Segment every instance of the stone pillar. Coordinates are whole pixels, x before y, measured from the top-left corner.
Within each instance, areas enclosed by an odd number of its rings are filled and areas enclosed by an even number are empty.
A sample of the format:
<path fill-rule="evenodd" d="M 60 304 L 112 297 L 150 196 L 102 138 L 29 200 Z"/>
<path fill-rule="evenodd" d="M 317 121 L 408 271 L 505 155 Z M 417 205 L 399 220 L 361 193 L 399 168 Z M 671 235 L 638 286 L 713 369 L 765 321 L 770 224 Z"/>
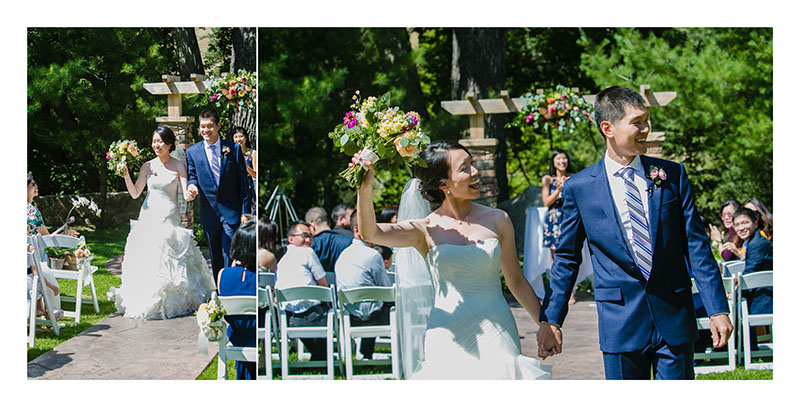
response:
<path fill-rule="evenodd" d="M 185 150 L 193 144 L 193 125 L 196 118 L 187 116 L 165 116 L 156 118 L 156 122 L 158 126 L 164 126 L 169 128 L 175 133 L 176 139 L 176 149 L 170 155 L 174 158 L 178 159 L 186 166 L 186 157 Z M 184 228 L 193 229 L 194 225 L 194 206 L 185 201 L 180 192 L 177 197 L 179 210 L 182 215 L 181 223 Z"/>
<path fill-rule="evenodd" d="M 497 183 L 494 162 L 498 140 L 493 138 L 467 138 L 459 140 L 459 143 L 468 149 L 472 155 L 473 159 L 473 165 L 479 170 L 480 184 L 480 198 L 477 202 L 492 207 L 496 207 L 497 203 Z"/>

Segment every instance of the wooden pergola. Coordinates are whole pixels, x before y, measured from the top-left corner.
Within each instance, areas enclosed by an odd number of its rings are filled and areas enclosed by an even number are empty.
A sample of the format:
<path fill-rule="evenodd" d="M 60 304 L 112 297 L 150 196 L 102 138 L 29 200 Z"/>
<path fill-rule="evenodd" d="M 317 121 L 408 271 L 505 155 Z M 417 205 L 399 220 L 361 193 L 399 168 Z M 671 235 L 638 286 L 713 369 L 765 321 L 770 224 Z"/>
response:
<path fill-rule="evenodd" d="M 471 91 L 466 94 L 466 100 L 450 100 L 441 102 L 442 108 L 453 115 L 468 115 L 470 120 L 469 137 L 458 141 L 473 153 L 473 160 L 480 172 L 481 182 L 481 197 L 491 205 L 496 204 L 496 173 L 494 167 L 494 158 L 499 140 L 492 138 L 487 138 L 485 132 L 484 116 L 490 114 L 497 114 L 518 113 L 528 101 L 524 98 L 510 98 L 508 91 L 504 90 L 500 92 L 500 98 L 490 99 L 476 99 Z M 650 85 L 640 85 L 640 92 L 644 98 L 646 107 L 665 106 L 677 97 L 677 91 L 652 92 Z M 648 155 L 661 157 L 661 145 L 666 135 L 662 132 L 651 132 L 647 138 Z M 593 105 L 596 95 L 583 95 L 584 100 Z M 541 89 L 536 91 L 542 93 Z"/>

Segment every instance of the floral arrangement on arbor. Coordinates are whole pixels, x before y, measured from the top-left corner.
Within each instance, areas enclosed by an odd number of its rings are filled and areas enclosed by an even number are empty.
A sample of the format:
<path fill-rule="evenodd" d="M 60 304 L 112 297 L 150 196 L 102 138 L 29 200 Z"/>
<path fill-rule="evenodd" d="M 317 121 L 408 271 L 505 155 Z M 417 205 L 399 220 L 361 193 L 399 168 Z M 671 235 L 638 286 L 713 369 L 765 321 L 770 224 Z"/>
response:
<path fill-rule="evenodd" d="M 237 74 L 229 73 L 223 73 L 219 76 L 211 75 L 206 83 L 206 89 L 205 98 L 209 103 L 213 104 L 220 109 L 227 106 L 232 106 L 244 109 L 255 110 L 257 98 L 257 83 L 256 74 L 243 70 L 239 70 Z"/>
<path fill-rule="evenodd" d="M 106 158 L 108 162 L 108 168 L 113 171 L 117 176 L 124 176 L 125 173 L 124 166 L 130 163 L 135 163 L 140 161 L 143 157 L 136 142 L 131 140 L 120 140 L 114 142 L 110 145 L 109 150 L 106 154 Z"/>
<path fill-rule="evenodd" d="M 371 96 L 362 100 L 358 89 L 352 97 L 354 102 L 342 120 L 329 135 L 336 147 L 349 156 L 359 152 L 364 159 L 371 161 L 377 170 L 386 170 L 395 171 L 404 167 L 408 170 L 411 165 L 426 166 L 424 160 L 419 157 L 419 152 L 430 143 L 430 139 L 420 128 L 420 115 L 412 110 L 406 113 L 396 106 L 391 107 L 389 91 L 380 97 Z M 339 174 L 353 187 L 358 187 L 366 174 L 366 168 L 356 165 L 346 169 Z"/>
<path fill-rule="evenodd" d="M 535 130 L 548 130 L 552 129 L 574 133 L 578 126 L 582 124 L 593 124 L 592 116 L 593 106 L 589 104 L 576 92 L 562 85 L 557 85 L 554 90 L 548 90 L 538 94 L 527 93 L 524 97 L 528 102 L 521 110 L 510 125 L 522 128 L 529 126 Z"/>

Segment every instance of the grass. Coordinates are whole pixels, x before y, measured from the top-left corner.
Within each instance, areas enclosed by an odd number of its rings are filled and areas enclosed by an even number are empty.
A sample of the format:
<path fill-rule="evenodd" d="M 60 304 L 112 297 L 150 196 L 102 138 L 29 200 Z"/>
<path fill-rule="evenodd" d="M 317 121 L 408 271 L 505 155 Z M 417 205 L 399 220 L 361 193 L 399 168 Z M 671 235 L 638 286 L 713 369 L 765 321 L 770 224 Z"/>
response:
<path fill-rule="evenodd" d="M 104 267 L 107 261 L 123 252 L 128 231 L 127 226 L 122 228 L 94 231 L 83 228 L 76 228 L 86 239 L 88 246 L 95 256 L 91 263 L 99 268 L 93 275 L 100 312 L 95 314 L 93 305 L 83 304 L 81 310 L 81 323 L 73 325 L 75 319 L 66 317 L 58 322 L 67 326 L 60 329 L 60 335 L 56 336 L 50 328 L 41 328 L 37 330 L 35 346 L 27 349 L 27 361 L 29 362 L 67 340 L 76 336 L 81 332 L 94 325 L 113 313 L 116 309 L 113 303 L 107 299 L 106 294 L 109 288 L 121 284 L 120 277 L 112 274 Z M 59 280 L 59 288 L 63 295 L 75 295 L 77 284 L 75 280 Z M 84 287 L 83 296 L 89 298 L 91 294 L 89 287 Z M 70 310 L 74 310 L 73 305 L 62 301 L 62 305 Z"/>
<path fill-rule="evenodd" d="M 745 370 L 743 366 L 738 366 L 734 371 L 721 373 L 713 373 L 698 375 L 696 375 L 696 380 L 773 380 L 773 370 Z"/>
<path fill-rule="evenodd" d="M 195 380 L 216 380 L 217 371 L 218 363 L 219 358 L 215 357 L 212 361 L 207 367 Z M 231 379 L 237 378 L 236 377 L 235 361 L 227 361 L 226 365 L 227 369 L 228 378 Z"/>
<path fill-rule="evenodd" d="M 354 375 L 388 374 L 391 373 L 391 365 L 386 366 L 354 366 Z M 327 368 L 320 367 L 318 368 L 295 368 L 289 369 L 292 375 L 298 374 L 307 375 L 319 375 L 327 373 Z M 340 373 L 337 357 L 335 353 L 334 366 L 334 380 L 346 380 L 346 377 Z M 390 347 L 378 344 L 375 348 L 375 353 L 390 353 Z M 273 370 L 273 380 L 282 380 L 280 366 L 276 366 Z M 290 349 L 290 354 L 289 361 L 297 361 L 297 353 Z M 265 366 L 259 364 L 258 375 L 265 375 Z M 273 347 L 273 354 L 279 353 L 278 347 Z M 263 354 L 263 348 L 259 346 L 259 353 Z"/>

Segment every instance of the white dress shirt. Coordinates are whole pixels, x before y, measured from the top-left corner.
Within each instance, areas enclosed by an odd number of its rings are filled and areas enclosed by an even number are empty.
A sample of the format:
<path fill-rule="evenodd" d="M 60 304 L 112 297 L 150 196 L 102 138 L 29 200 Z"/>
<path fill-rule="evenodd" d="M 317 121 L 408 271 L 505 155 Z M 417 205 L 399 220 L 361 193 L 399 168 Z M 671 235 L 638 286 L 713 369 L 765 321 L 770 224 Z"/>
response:
<path fill-rule="evenodd" d="M 326 276 L 325 272 L 316 254 L 311 247 L 301 247 L 291 244 L 286 247 L 286 252 L 276 266 L 276 280 L 275 289 L 281 289 L 307 285 L 316 286 L 318 281 Z M 285 303 L 286 310 L 295 313 L 301 313 L 320 303 L 318 300 L 298 300 Z"/>
<path fill-rule="evenodd" d="M 352 244 L 342 251 L 334 266 L 337 286 L 345 289 L 363 287 L 387 287 L 392 285 L 384 266 L 383 259 L 379 252 L 360 240 L 354 238 Z M 379 301 L 364 301 L 357 304 L 347 304 L 346 307 L 351 314 L 362 320 L 368 319 L 371 314 L 381 309 L 383 302 Z"/>
<path fill-rule="evenodd" d="M 213 144 L 215 146 L 217 158 L 218 168 L 220 168 L 220 177 L 221 175 L 221 159 L 222 155 L 221 146 L 221 139 L 219 136 L 214 144 Z M 210 147 L 212 144 L 208 143 L 208 141 L 204 140 L 203 143 L 204 148 L 207 159 L 210 166 L 212 159 L 212 152 Z"/>
<path fill-rule="evenodd" d="M 622 222 L 621 226 L 628 240 L 629 247 L 633 250 L 633 234 L 631 226 L 631 221 L 628 206 L 626 202 L 626 189 L 623 177 L 615 174 L 624 167 L 634 167 L 634 183 L 639 191 L 648 223 L 650 226 L 648 195 L 644 169 L 641 160 L 640 156 L 637 155 L 629 165 L 624 166 L 611 159 L 606 152 L 604 158 L 604 162 L 613 200 L 620 220 Z"/>

